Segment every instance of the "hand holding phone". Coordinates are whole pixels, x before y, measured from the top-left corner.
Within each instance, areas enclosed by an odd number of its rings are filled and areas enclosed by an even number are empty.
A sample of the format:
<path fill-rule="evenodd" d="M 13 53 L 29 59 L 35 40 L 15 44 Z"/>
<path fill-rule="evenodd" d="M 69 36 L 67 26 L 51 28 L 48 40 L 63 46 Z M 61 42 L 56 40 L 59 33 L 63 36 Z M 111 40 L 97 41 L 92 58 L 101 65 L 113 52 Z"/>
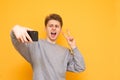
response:
<path fill-rule="evenodd" d="M 34 41 L 38 41 L 38 31 L 27 31 L 27 32 L 31 38 L 33 42 Z"/>

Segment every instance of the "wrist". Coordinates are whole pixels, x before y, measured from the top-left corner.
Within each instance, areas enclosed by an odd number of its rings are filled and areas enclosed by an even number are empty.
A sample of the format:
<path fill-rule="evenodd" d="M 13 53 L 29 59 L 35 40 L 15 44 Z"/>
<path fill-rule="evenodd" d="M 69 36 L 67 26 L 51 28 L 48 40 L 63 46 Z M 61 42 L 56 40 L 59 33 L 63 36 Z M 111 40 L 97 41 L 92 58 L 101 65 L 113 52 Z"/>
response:
<path fill-rule="evenodd" d="M 72 50 L 78 47 L 74 45 L 75 46 L 71 46 Z"/>

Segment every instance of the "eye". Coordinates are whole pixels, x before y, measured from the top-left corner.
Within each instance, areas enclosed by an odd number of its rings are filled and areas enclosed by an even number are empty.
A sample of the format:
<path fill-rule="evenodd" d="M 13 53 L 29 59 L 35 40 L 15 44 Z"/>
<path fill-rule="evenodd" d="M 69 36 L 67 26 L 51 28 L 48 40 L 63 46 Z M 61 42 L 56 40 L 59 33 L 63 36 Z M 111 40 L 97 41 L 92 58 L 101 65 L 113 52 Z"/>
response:
<path fill-rule="evenodd" d="M 52 23 L 51 25 L 50 23 L 49 27 L 53 27 Z"/>
<path fill-rule="evenodd" d="M 59 28 L 59 26 L 57 25 L 54 26 L 57 28 Z"/>

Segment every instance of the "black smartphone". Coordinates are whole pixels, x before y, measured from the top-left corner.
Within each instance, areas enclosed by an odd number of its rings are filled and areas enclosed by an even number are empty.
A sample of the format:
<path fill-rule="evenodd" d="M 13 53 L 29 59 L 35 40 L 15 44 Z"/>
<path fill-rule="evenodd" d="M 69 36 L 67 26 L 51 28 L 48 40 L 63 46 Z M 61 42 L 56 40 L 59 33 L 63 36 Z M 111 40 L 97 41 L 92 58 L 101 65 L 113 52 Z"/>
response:
<path fill-rule="evenodd" d="M 33 42 L 34 41 L 38 41 L 38 31 L 27 31 L 27 32 L 31 38 Z"/>

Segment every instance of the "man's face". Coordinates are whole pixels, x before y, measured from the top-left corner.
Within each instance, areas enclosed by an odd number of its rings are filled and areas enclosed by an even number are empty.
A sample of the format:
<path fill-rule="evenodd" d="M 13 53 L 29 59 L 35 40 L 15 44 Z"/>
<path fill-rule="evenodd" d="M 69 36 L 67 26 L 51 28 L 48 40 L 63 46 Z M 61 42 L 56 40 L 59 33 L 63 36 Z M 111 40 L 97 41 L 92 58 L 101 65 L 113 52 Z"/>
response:
<path fill-rule="evenodd" d="M 49 20 L 46 26 L 47 37 L 50 41 L 55 42 L 61 31 L 61 26 L 59 21 L 55 20 Z"/>

